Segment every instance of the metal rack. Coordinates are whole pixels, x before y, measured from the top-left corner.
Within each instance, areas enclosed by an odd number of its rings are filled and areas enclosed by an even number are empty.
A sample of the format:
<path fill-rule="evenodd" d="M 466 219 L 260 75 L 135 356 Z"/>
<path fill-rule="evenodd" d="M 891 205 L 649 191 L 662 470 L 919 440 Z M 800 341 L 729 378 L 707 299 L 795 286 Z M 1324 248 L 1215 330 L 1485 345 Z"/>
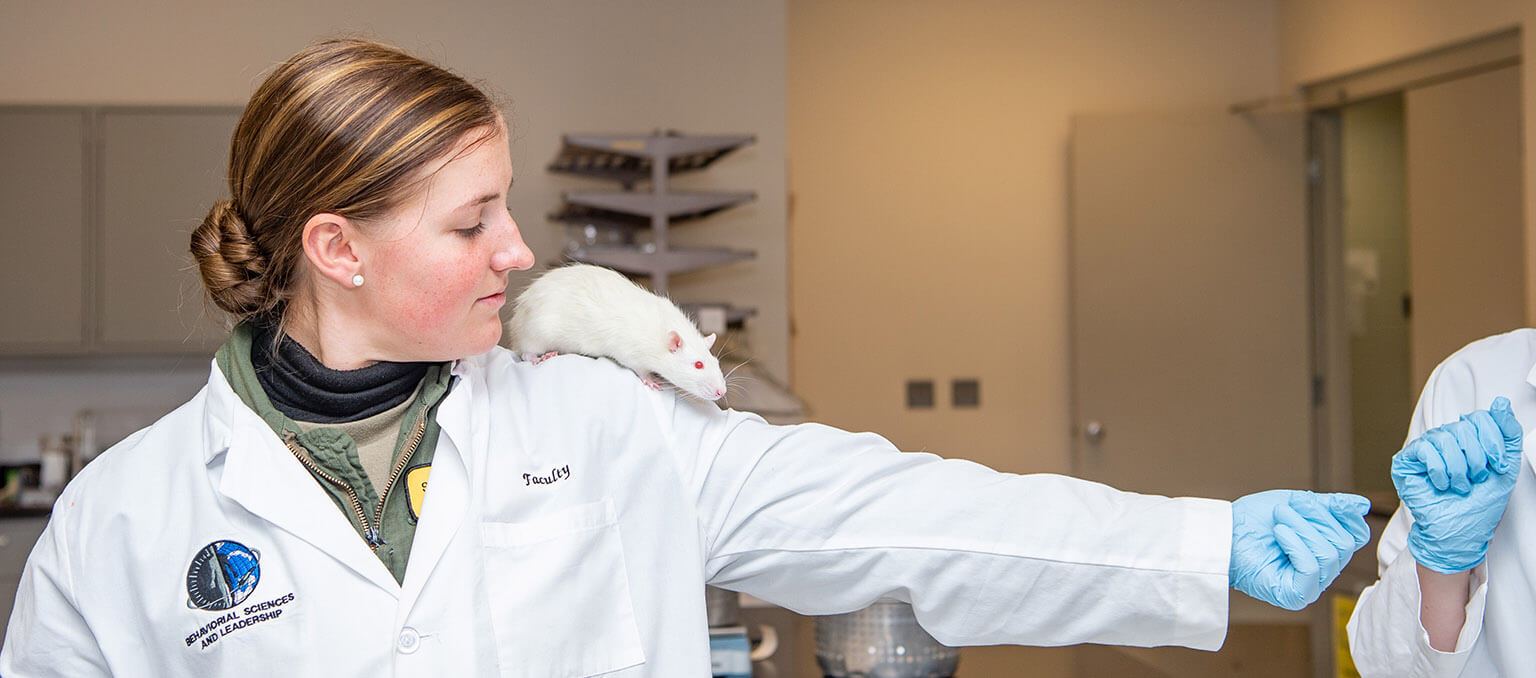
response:
<path fill-rule="evenodd" d="M 648 277 L 652 291 L 666 296 L 671 275 L 754 258 L 754 251 L 723 248 L 671 247 L 668 231 L 673 223 L 687 223 L 756 199 L 754 192 L 696 191 L 673 191 L 667 186 L 671 175 L 702 170 L 732 151 L 755 141 L 752 135 L 687 136 L 672 131 L 641 135 L 564 135 L 561 150 L 548 167 L 549 171 L 620 182 L 622 191 L 569 191 L 564 194 L 565 205 L 549 217 L 577 229 L 565 254 L 572 260 L 606 266 L 631 275 Z M 724 304 L 728 318 L 741 319 L 753 314 L 751 309 L 736 309 Z M 637 236 L 648 231 L 649 241 L 642 243 Z M 637 185 L 649 181 L 649 190 L 636 190 Z"/>
<path fill-rule="evenodd" d="M 560 151 L 547 167 L 552 172 L 618 182 L 623 190 L 564 192 L 564 205 L 548 217 L 567 225 L 567 259 L 609 267 L 629 275 L 648 277 L 652 291 L 667 296 L 670 276 L 756 257 L 754 251 L 725 248 L 674 247 L 669 244 L 669 229 L 674 225 L 694 223 L 716 213 L 757 199 L 750 191 L 672 191 L 667 184 L 671 176 L 703 170 L 730 152 L 756 141 L 753 135 L 688 136 L 671 131 L 648 134 L 564 135 Z M 734 391 L 729 404 L 738 409 L 757 413 L 774 423 L 797 423 L 803 420 L 804 404 L 792 393 L 755 366 L 738 357 L 723 361 L 722 366 L 752 387 Z M 681 308 L 707 333 L 741 328 L 756 310 L 720 303 L 680 303 Z"/>

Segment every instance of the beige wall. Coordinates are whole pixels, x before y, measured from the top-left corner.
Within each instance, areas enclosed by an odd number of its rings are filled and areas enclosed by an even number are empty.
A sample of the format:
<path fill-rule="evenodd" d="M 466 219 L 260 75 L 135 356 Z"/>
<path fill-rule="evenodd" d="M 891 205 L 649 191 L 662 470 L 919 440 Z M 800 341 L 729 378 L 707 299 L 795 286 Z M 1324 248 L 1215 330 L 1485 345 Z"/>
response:
<path fill-rule="evenodd" d="M 1283 0 L 1279 5 L 1280 78 L 1287 87 L 1313 82 L 1521 25 L 1523 55 L 1536 54 L 1536 34 L 1530 29 L 1536 18 L 1536 4 L 1527 0 L 1417 0 L 1409 3 L 1395 0 Z M 1527 170 L 1524 177 L 1526 323 L 1536 320 L 1536 227 L 1531 220 L 1536 213 L 1536 176 Z M 1536 117 L 1528 113 L 1536 110 L 1536 68 L 1522 67 L 1524 156 L 1529 157 L 1536 148 Z"/>
<path fill-rule="evenodd" d="M 1067 149 L 1073 113 L 1218 107 L 1271 94 L 1278 89 L 1274 6 L 1271 2 L 1086 0 L 1072 3 L 1001 0 L 938 4 L 906 0 L 827 2 L 790 0 L 788 95 L 794 384 L 820 422 L 883 433 L 901 447 L 970 458 L 1004 470 L 1061 472 L 1069 469 L 1067 270 Z M 922 413 L 903 409 L 903 383 L 910 378 L 936 379 L 941 406 Z M 981 377 L 982 408 L 970 412 L 947 407 L 948 381 L 954 377 Z"/>
<path fill-rule="evenodd" d="M 0 2 L 0 104 L 243 104 L 265 70 L 315 39 L 340 34 L 358 34 L 396 44 L 485 83 L 508 100 L 516 181 L 510 204 L 536 254 L 547 264 L 560 252 L 563 234 L 543 217 L 559 205 L 559 191 L 608 185 L 545 173 L 563 132 L 641 132 L 669 128 L 696 133 L 746 132 L 758 135 L 757 144 L 724 159 L 705 173 L 681 182 L 682 187 L 753 190 L 758 201 L 675 231 L 675 242 L 756 249 L 757 260 L 675 279 L 673 295 L 682 300 L 724 299 L 760 309 L 749 325 L 749 342 L 758 363 L 782 378 L 788 374 L 785 233 L 784 6 L 782 2 L 673 0 L 663 3 L 539 0 L 456 0 L 432 3 L 400 0 L 240 2 L 71 0 L 63 2 Z"/>

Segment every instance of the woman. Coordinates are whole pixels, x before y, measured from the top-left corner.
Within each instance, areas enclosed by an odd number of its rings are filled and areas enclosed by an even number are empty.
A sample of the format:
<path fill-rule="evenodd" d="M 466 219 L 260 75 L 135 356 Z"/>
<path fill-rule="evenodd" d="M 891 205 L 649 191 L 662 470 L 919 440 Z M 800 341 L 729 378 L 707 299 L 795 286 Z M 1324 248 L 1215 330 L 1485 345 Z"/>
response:
<path fill-rule="evenodd" d="M 1363 592 L 1348 626 L 1353 659 L 1362 676 L 1528 676 L 1536 665 L 1536 646 L 1528 636 L 1536 615 L 1536 592 L 1531 575 L 1532 552 L 1536 547 L 1536 485 L 1528 462 L 1522 460 L 1523 428 L 1519 421 L 1536 420 L 1536 330 L 1522 329 L 1474 342 L 1446 359 L 1428 378 L 1409 431 L 1410 443 L 1394 456 L 1391 473 L 1402 503 L 1379 540 L 1380 581 Z M 1473 409 L 1491 403 L 1488 410 Z"/>
<path fill-rule="evenodd" d="M 193 237 L 193 249 L 214 302 L 241 320 L 215 360 L 208 386 L 189 403 L 95 460 L 64 492 L 25 572 L 0 663 L 1 675 L 190 675 L 282 671 L 321 675 L 696 676 L 710 665 L 702 584 L 712 582 L 812 614 L 856 610 L 885 595 L 911 601 L 927 630 L 949 644 L 1094 642 L 1219 648 L 1224 635 L 1228 584 L 1293 609 L 1312 601 L 1365 539 L 1360 498 L 1277 491 L 1228 502 L 1133 495 L 1059 476 L 1002 475 L 971 463 L 898 452 L 882 438 L 816 426 L 773 427 L 752 416 L 649 390 L 610 362 L 565 355 L 533 366 L 496 347 L 507 276 L 534 263 L 504 205 L 512 177 L 505 124 L 487 97 L 454 75 L 374 43 L 334 40 L 303 51 L 278 68 L 254 94 L 233 137 L 230 201 L 217 204 Z"/>

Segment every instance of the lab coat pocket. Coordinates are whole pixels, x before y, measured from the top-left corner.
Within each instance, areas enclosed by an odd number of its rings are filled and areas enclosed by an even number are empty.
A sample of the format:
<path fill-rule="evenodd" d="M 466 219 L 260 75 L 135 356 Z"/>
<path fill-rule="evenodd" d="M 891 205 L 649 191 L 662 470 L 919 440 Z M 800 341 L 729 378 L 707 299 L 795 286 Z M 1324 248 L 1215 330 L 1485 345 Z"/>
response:
<path fill-rule="evenodd" d="M 601 675 L 641 664 L 644 660 L 628 582 L 618 521 L 611 499 L 563 508 L 524 522 L 481 522 L 487 595 L 498 648 L 502 677 L 574 678 Z"/>

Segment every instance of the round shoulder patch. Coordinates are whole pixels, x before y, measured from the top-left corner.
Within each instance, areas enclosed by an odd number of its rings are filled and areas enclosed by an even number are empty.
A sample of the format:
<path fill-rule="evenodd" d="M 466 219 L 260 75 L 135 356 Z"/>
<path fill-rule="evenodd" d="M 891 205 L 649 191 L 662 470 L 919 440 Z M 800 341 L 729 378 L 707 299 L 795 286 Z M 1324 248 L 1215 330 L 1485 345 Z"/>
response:
<path fill-rule="evenodd" d="M 212 611 L 226 610 L 241 603 L 254 591 L 260 578 L 259 553 L 235 541 L 216 541 L 204 547 L 194 555 L 186 575 L 187 589 L 190 607 Z"/>

